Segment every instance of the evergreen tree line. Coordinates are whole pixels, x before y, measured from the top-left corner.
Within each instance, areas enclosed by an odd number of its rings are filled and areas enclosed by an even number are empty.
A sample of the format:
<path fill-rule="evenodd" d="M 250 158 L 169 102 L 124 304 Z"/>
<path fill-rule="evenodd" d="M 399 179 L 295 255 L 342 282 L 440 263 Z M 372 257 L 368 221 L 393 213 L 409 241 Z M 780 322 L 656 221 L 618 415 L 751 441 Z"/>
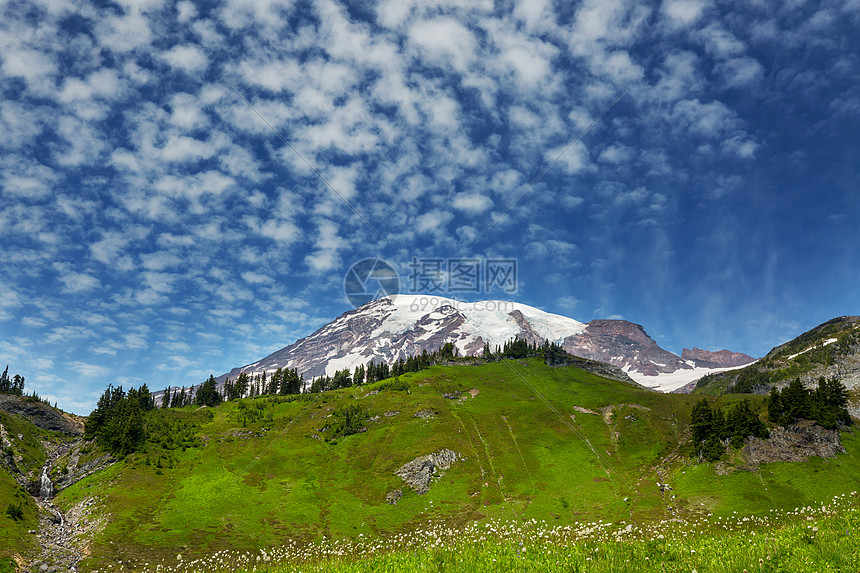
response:
<path fill-rule="evenodd" d="M 540 358 L 548 365 L 553 366 L 565 365 L 572 356 L 559 345 L 546 340 L 540 344 L 536 342 L 530 343 L 524 339 L 514 338 L 491 351 L 489 343 L 485 344 L 482 356 L 486 361 L 496 361 L 506 359 Z"/>
<path fill-rule="evenodd" d="M 192 397 L 193 391 L 190 387 L 186 393 L 186 387 L 178 388 L 174 390 L 169 387 L 165 389 L 165 390 L 162 396 L 161 408 L 180 408 L 192 404 Z"/>
<path fill-rule="evenodd" d="M 2 374 L 0 374 L 0 394 L 11 394 L 19 396 L 23 396 L 24 390 L 25 379 L 22 375 L 16 374 L 10 378 L 8 372 L 9 368 L 8 364 Z"/>
<path fill-rule="evenodd" d="M 773 386 L 767 398 L 768 417 L 771 422 L 783 425 L 791 423 L 801 418 L 813 420 L 823 427 L 830 429 L 834 429 L 841 425 L 851 425 L 851 419 L 847 409 L 848 401 L 848 395 L 845 386 L 835 378 L 827 381 L 823 376 L 819 378 L 817 388 L 811 389 L 806 389 L 798 377 L 793 380 L 782 391 Z"/>
<path fill-rule="evenodd" d="M 721 457 L 729 444 L 736 448 L 742 446 L 747 437 L 752 436 L 766 438 L 769 434 L 766 425 L 752 408 L 751 402 L 746 399 L 732 407 L 725 415 L 721 409 L 712 409 L 707 399 L 702 399 L 694 406 L 691 416 L 691 423 L 692 439 L 695 455 L 701 456 L 710 461 L 715 461 Z"/>
<path fill-rule="evenodd" d="M 767 387 L 779 373 L 777 372 L 762 371 L 755 369 L 755 366 L 741 370 L 735 382 L 728 390 L 729 393 L 753 393 L 756 387 Z"/>
<path fill-rule="evenodd" d="M 279 368 L 270 376 L 265 372 L 254 375 L 242 373 L 234 380 L 227 379 L 224 384 L 223 391 L 219 390 L 217 383 L 212 375 L 195 391 L 193 387 L 189 388 L 165 388 L 162 398 L 161 408 L 180 408 L 191 405 L 206 406 L 213 407 L 225 401 L 232 401 L 247 397 L 271 395 L 288 395 L 301 393 L 304 382 L 303 376 L 298 373 L 297 369 L 283 369 Z"/>
<path fill-rule="evenodd" d="M 99 399 L 95 410 L 90 414 L 85 424 L 85 436 L 92 439 L 116 456 L 122 458 L 142 448 L 146 440 L 146 427 L 143 413 L 154 409 L 154 401 L 145 383 L 140 388 L 124 391 L 122 386 L 114 387 L 110 384 Z"/>
<path fill-rule="evenodd" d="M 405 359 L 401 358 L 390 365 L 384 362 L 376 363 L 372 361 L 365 366 L 361 365 L 355 368 L 352 374 L 347 368 L 336 372 L 332 377 L 324 376 L 312 379 L 309 391 L 314 393 L 373 383 L 402 375 L 407 373 L 420 371 L 440 363 L 459 357 L 459 352 L 453 343 L 446 343 L 436 351 L 430 352 L 423 350 L 421 354 L 416 354 Z"/>
<path fill-rule="evenodd" d="M 32 401 L 39 402 L 49 405 L 51 404 L 47 399 L 40 397 L 34 390 L 30 395 L 24 394 L 25 378 L 19 374 L 16 374 L 10 378 L 8 373 L 9 367 L 8 364 L 0 376 L 0 394 L 8 394 L 22 397 L 27 401 Z M 56 402 L 53 407 L 57 408 Z"/>

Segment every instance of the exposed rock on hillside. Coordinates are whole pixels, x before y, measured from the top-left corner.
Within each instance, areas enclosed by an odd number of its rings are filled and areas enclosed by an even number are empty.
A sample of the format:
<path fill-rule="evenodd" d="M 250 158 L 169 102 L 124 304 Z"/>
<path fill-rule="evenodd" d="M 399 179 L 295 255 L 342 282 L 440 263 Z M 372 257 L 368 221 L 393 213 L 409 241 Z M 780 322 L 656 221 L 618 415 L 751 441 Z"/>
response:
<path fill-rule="evenodd" d="M 812 456 L 831 458 L 846 451 L 842 445 L 837 430 L 829 430 L 817 425 L 810 421 L 804 421 L 785 427 L 778 427 L 771 430 L 769 439 L 751 438 L 745 448 L 745 455 L 750 462 L 755 465 L 763 463 L 805 461 Z"/>
<path fill-rule="evenodd" d="M 419 494 L 425 494 L 429 489 L 431 480 L 436 473 L 449 469 L 460 457 L 457 453 L 449 449 L 443 449 L 438 452 L 419 457 L 404 465 L 394 473 L 402 478 L 404 482 Z"/>
<path fill-rule="evenodd" d="M 38 427 L 46 430 L 60 432 L 72 435 L 82 435 L 84 431 L 83 423 L 79 418 L 63 412 L 41 402 L 27 400 L 17 396 L 9 395 L 0 395 L 0 410 L 5 412 L 25 418 Z"/>
<path fill-rule="evenodd" d="M 82 479 L 111 465 L 116 461 L 114 457 L 108 453 L 102 453 L 97 456 L 89 456 L 84 452 L 89 444 L 80 440 L 76 440 L 71 443 L 61 447 L 51 453 L 48 462 L 52 469 L 52 479 L 55 492 L 58 492 L 76 483 Z"/>
<path fill-rule="evenodd" d="M 599 376 L 624 382 L 649 390 L 651 389 L 642 385 L 635 381 L 621 368 L 615 365 L 593 359 L 581 358 L 577 356 L 572 356 L 565 360 L 563 364 L 557 364 L 554 366 L 573 366 Z"/>

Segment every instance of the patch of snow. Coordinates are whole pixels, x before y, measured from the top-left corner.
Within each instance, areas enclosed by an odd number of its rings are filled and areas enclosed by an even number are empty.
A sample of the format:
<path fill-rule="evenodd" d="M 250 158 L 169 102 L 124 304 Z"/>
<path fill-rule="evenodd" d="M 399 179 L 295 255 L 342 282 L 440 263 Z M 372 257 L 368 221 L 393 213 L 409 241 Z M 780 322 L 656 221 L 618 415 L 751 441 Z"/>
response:
<path fill-rule="evenodd" d="M 360 353 L 351 353 L 342 357 L 330 359 L 327 363 L 325 369 L 325 374 L 328 376 L 334 376 L 335 372 L 347 368 L 352 372 L 353 372 L 355 368 L 361 365 L 365 365 L 371 361 L 372 357 L 367 357 Z"/>
<path fill-rule="evenodd" d="M 655 376 L 644 375 L 634 370 L 624 369 L 627 373 L 635 382 L 652 389 L 662 392 L 671 392 L 689 383 L 699 379 L 706 375 L 740 369 L 748 365 L 739 366 L 720 368 L 715 368 L 697 367 L 689 369 L 681 369 L 671 373 L 662 373 Z"/>
<path fill-rule="evenodd" d="M 540 336 L 552 342 L 560 343 L 567 337 L 583 332 L 587 325 L 570 318 L 545 312 L 530 306 L 508 301 L 492 300 L 472 302 L 459 301 L 441 296 L 401 294 L 387 298 L 386 314 L 381 325 L 371 333 L 371 337 L 377 337 L 384 333 L 401 334 L 411 329 L 416 322 L 427 316 L 432 319 L 442 319 L 455 312 L 460 314 L 465 318 L 464 330 L 480 336 L 493 347 L 502 345 L 520 332 L 520 328 L 510 313 L 516 310 L 520 311 L 536 333 Z M 439 310 L 447 305 L 450 309 Z"/>
<path fill-rule="evenodd" d="M 819 348 L 819 345 L 817 345 L 806 349 L 798 353 L 789 356 L 787 359 L 790 360 L 815 348 Z M 835 338 L 831 338 L 824 341 L 820 346 L 823 347 L 832 344 L 838 340 Z"/>

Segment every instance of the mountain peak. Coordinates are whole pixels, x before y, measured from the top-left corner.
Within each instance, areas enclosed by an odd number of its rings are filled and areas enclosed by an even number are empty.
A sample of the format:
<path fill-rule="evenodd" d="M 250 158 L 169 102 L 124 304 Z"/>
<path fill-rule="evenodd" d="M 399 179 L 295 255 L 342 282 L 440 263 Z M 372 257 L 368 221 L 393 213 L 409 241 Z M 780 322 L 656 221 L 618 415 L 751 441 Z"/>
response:
<path fill-rule="evenodd" d="M 310 335 L 254 363 L 232 370 L 216 380 L 234 379 L 241 373 L 252 375 L 284 368 L 296 369 L 306 377 L 333 376 L 335 371 L 355 368 L 373 361 L 391 363 L 425 351 L 432 352 L 450 341 L 462 356 L 480 356 L 486 343 L 493 349 L 516 337 L 532 343 L 555 342 L 575 356 L 607 363 L 619 367 L 639 384 L 663 391 L 671 391 L 708 373 L 711 369 L 683 359 L 659 346 L 640 325 L 624 320 L 598 319 L 585 323 L 512 301 L 493 300 L 468 302 L 438 296 L 401 294 L 381 298 L 347 312 Z"/>
<path fill-rule="evenodd" d="M 717 351 L 710 351 L 694 347 L 693 349 L 684 348 L 681 355 L 682 359 L 693 362 L 698 366 L 714 368 L 735 367 L 744 366 L 755 361 L 755 359 L 743 353 L 734 352 L 725 349 Z"/>

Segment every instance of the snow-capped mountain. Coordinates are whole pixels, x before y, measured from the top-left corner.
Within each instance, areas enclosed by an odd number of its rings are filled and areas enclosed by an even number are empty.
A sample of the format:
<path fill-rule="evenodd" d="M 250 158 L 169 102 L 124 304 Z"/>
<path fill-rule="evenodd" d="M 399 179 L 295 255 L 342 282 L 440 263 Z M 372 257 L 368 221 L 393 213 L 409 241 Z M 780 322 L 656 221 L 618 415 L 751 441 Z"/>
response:
<path fill-rule="evenodd" d="M 621 368 L 638 383 L 662 391 L 672 391 L 708 373 L 726 369 L 698 365 L 695 359 L 686 360 L 659 347 L 641 326 L 622 320 L 596 320 L 586 323 L 510 301 L 484 301 L 468 303 L 436 296 L 399 295 L 376 300 L 344 314 L 310 335 L 258 361 L 220 376 L 217 380 L 234 379 L 241 373 L 256 374 L 263 372 L 271 373 L 280 368 L 295 368 L 308 379 L 313 376 L 333 375 L 335 371 L 374 362 L 392 362 L 421 352 L 434 350 L 451 341 L 463 356 L 480 355 L 486 342 L 492 349 L 515 337 L 538 343 L 546 340 L 560 344 L 572 355 L 608 363 Z"/>

